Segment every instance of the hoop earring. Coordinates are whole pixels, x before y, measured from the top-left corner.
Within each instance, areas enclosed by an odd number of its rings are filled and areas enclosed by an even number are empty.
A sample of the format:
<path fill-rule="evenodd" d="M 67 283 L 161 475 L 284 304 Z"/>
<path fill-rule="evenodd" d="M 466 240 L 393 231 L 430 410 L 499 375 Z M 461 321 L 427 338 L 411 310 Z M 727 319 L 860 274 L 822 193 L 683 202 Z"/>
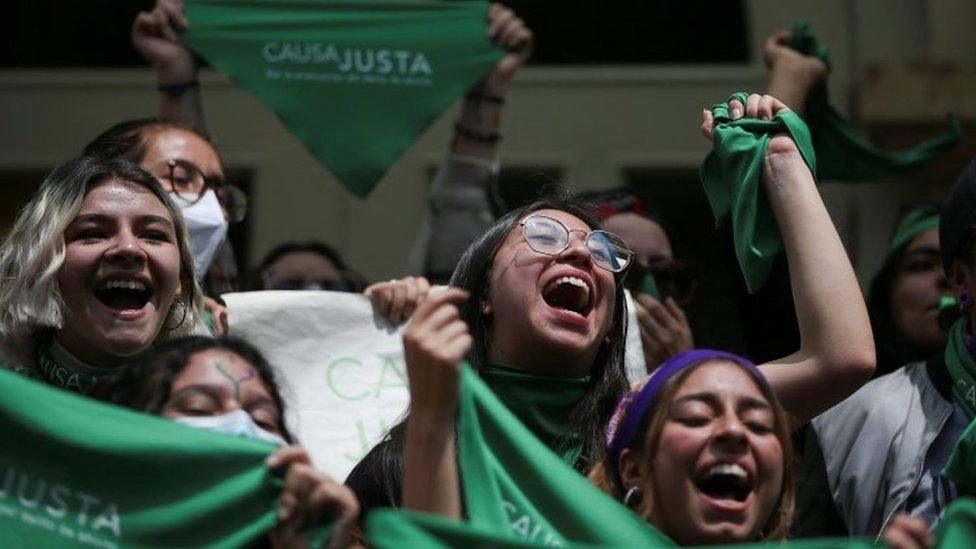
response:
<path fill-rule="evenodd" d="M 169 318 L 172 318 L 173 310 L 178 307 L 182 313 L 179 322 L 172 326 L 164 325 L 165 330 L 172 332 L 176 330 L 184 324 L 188 315 L 188 308 L 182 297 L 176 297 L 170 311 Z"/>
<path fill-rule="evenodd" d="M 639 504 L 642 499 L 643 494 L 641 489 L 637 487 L 630 487 L 627 491 L 623 498 L 623 502 L 626 507 L 631 508 Z"/>

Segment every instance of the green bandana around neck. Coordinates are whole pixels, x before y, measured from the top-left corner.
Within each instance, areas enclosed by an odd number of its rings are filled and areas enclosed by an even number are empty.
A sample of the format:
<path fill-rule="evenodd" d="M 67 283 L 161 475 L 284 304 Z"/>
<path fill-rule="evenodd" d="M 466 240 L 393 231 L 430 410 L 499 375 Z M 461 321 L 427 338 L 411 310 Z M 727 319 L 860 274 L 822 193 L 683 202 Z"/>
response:
<path fill-rule="evenodd" d="M 184 426 L 168 420 L 130 411 L 57 389 L 7 371 L 0 371 L 0 437 L 4 441 L 0 459 L 0 547 L 100 546 L 192 546 L 239 547 L 257 540 L 275 525 L 275 512 L 282 482 L 271 475 L 263 460 L 276 448 L 269 443 Z"/>
<path fill-rule="evenodd" d="M 466 363 L 462 368 L 457 431 L 459 472 L 467 517 L 463 522 L 393 510 L 374 511 L 367 519 L 367 537 L 373 547 L 435 547 L 442 546 L 521 547 L 551 545 L 629 546 L 660 547 L 674 545 L 635 514 L 596 488 L 531 433 L 473 370 Z"/>
<path fill-rule="evenodd" d="M 100 381 L 114 375 L 115 370 L 94 368 L 84 364 L 74 357 L 51 337 L 47 336 L 41 338 L 35 349 L 35 370 L 39 378 L 51 385 L 67 390 L 87 395 Z"/>
<path fill-rule="evenodd" d="M 948 372 L 952 383 L 951 388 L 954 401 L 965 411 L 970 421 L 976 418 L 976 363 L 967 348 L 965 342 L 967 322 L 964 318 L 956 321 L 950 329 L 944 356 Z"/>
<path fill-rule="evenodd" d="M 190 25 L 181 39 L 213 66 L 270 108 L 313 155 L 345 187 L 360 198 L 365 198 L 390 167 L 439 115 L 495 66 L 505 52 L 493 46 L 486 37 L 488 3 L 480 0 L 293 0 L 184 0 Z"/>
<path fill-rule="evenodd" d="M 858 133 L 852 124 L 830 105 L 826 85 L 822 84 L 811 90 L 807 99 L 804 118 L 809 127 L 819 164 L 820 179 L 850 182 L 871 181 L 904 177 L 905 173 L 923 167 L 939 152 L 951 149 L 961 140 L 963 134 L 961 124 L 952 114 L 948 115 L 949 129 L 944 133 L 926 140 L 904 150 L 888 151 L 879 149 Z M 829 50 L 818 42 L 813 35 L 811 26 L 806 21 L 799 21 L 794 24 L 790 47 L 802 54 L 819 58 L 830 68 L 831 64 Z"/>
<path fill-rule="evenodd" d="M 770 120 L 743 117 L 733 121 L 727 102 L 716 105 L 712 109 L 714 119 L 713 150 L 707 155 L 700 169 L 700 178 L 714 215 L 717 227 L 731 221 L 736 256 L 749 292 L 754 293 L 765 283 L 776 256 L 782 251 L 783 245 L 776 220 L 761 180 L 763 162 L 768 144 L 774 134 L 787 131 L 797 145 L 801 155 L 813 174 L 817 174 L 817 162 L 808 129 L 801 118 L 793 111 L 782 112 Z M 729 97 L 729 101 L 736 98 L 745 106 L 748 94 L 740 92 Z"/>
<path fill-rule="evenodd" d="M 889 254 L 895 251 L 905 245 L 920 234 L 929 230 L 937 230 L 939 226 L 939 211 L 932 207 L 920 207 L 911 210 L 901 219 L 893 235 L 888 247 Z"/>
<path fill-rule="evenodd" d="M 557 453 L 570 467 L 575 464 L 583 449 L 583 440 L 579 429 L 570 424 L 570 415 L 586 394 L 590 383 L 590 376 L 572 377 L 536 374 L 514 367 L 490 364 L 481 369 L 481 376 L 496 395 L 521 422 L 549 448 Z"/>

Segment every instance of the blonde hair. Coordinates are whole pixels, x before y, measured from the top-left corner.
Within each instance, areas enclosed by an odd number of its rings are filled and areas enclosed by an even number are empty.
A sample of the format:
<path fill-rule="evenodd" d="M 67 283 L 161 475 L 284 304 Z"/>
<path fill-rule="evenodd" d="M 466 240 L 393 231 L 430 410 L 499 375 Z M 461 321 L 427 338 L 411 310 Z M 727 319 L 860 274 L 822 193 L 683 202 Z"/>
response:
<path fill-rule="evenodd" d="M 766 540 L 785 540 L 795 511 L 795 476 L 789 418 L 783 407 L 767 385 L 756 383 L 764 397 L 770 404 L 774 418 L 774 434 L 782 447 L 784 472 L 782 486 L 777 504 L 762 530 L 762 537 Z M 641 463 L 649 463 L 650 457 L 656 454 L 662 431 L 667 420 L 670 403 L 687 378 L 702 365 L 714 362 L 714 360 L 706 360 L 680 372 L 664 383 L 659 395 L 642 419 L 638 433 L 628 448 L 645 458 Z M 621 486 L 610 477 L 616 473 L 617 467 L 608 463 L 611 458 L 608 451 L 602 460 L 588 474 L 589 480 L 597 487 L 620 502 L 626 497 Z M 650 469 L 642 465 L 640 472 L 643 482 L 643 496 L 634 511 L 650 523 L 654 510 L 653 485 L 650 478 Z M 744 366 L 730 361 L 744 370 Z"/>
<path fill-rule="evenodd" d="M 114 179 L 146 188 L 164 204 L 173 219 L 180 257 L 181 308 L 175 302 L 168 315 L 175 318 L 172 323 L 167 319 L 160 337 L 186 335 L 198 331 L 202 293 L 195 280 L 186 227 L 182 215 L 153 176 L 132 162 L 120 159 L 100 159 L 83 156 L 63 163 L 52 171 L 19 214 L 11 231 L 0 246 L 0 351 L 24 365 L 32 363 L 32 351 L 36 338 L 45 330 L 55 331 L 62 327 L 65 316 L 57 275 L 65 259 L 64 232 L 78 213 L 85 197 L 91 189 L 106 181 Z"/>

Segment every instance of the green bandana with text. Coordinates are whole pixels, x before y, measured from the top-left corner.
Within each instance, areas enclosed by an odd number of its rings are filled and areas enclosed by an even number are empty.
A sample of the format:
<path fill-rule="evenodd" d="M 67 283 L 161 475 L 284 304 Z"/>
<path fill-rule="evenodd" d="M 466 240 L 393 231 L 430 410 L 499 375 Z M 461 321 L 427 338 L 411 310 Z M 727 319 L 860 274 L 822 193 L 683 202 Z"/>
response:
<path fill-rule="evenodd" d="M 0 370 L 0 498 L 0 547 L 56 547 L 189 546 L 238 547 L 256 541 L 273 527 L 282 482 L 270 473 L 263 460 L 276 448 L 268 443 L 180 425 L 172 421 L 119 408 L 49 386 L 8 371 Z"/>
<path fill-rule="evenodd" d="M 358 197 L 366 197 L 390 167 L 448 107 L 492 69 L 505 52 L 492 46 L 486 35 L 488 3 L 480 0 L 184 0 L 191 25 L 181 39 L 211 64 L 270 108 L 325 168 Z"/>

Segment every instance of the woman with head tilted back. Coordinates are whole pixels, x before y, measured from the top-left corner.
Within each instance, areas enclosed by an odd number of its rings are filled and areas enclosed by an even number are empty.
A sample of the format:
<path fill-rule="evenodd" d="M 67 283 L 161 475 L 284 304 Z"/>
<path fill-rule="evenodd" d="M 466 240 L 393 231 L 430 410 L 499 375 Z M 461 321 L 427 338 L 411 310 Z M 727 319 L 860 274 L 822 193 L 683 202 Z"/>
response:
<path fill-rule="evenodd" d="M 594 218 L 570 203 L 538 203 L 505 216 L 465 253 L 452 280 L 452 289 L 430 298 L 418 308 L 403 337 L 411 391 L 411 411 L 406 423 L 393 430 L 390 437 L 362 461 L 347 481 L 368 504 L 398 504 L 401 470 L 414 471 L 403 479 L 403 505 L 456 515 L 460 512 L 454 457 L 454 415 L 457 404 L 458 365 L 466 356 L 497 394 L 536 435 L 580 471 L 599 463 L 604 453 L 604 427 L 625 388 L 621 359 L 623 305 L 618 270 L 631 259 L 625 244 L 616 237 L 600 231 Z M 803 344 L 795 354 L 760 367 L 788 411 L 802 422 L 844 398 L 869 376 L 873 366 L 873 349 L 866 312 L 851 266 L 817 192 L 812 177 L 790 138 L 778 136 L 769 145 L 765 182 L 785 242 L 798 301 Z M 737 105 L 739 115 L 768 115 L 784 107 L 772 98 L 753 96 L 747 106 Z"/>
<path fill-rule="evenodd" d="M 200 299 L 182 217 L 153 176 L 128 161 L 81 157 L 56 167 L 22 211 L 0 250 L 0 344 L 7 366 L 66 389 L 85 393 L 106 375 L 118 370 L 157 340 L 192 331 L 197 324 Z"/>

